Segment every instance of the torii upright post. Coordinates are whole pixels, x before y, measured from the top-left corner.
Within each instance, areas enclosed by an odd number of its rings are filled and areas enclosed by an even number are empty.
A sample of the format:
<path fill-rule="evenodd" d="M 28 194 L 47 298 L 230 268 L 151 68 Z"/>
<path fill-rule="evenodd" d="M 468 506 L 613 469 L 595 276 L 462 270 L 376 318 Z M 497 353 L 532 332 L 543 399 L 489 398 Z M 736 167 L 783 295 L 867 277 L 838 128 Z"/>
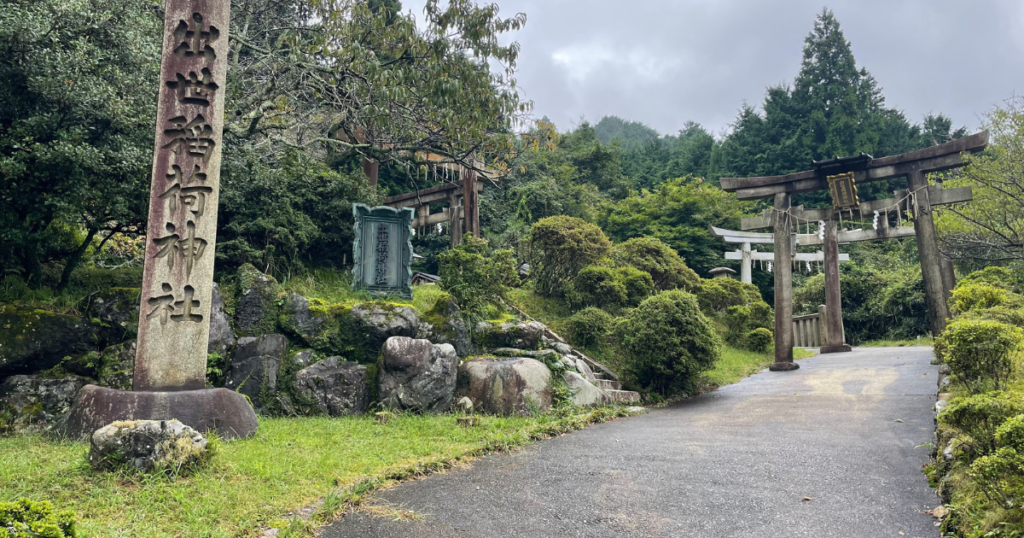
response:
<path fill-rule="evenodd" d="M 831 219 L 825 222 L 823 252 L 824 250 L 824 267 L 826 286 L 826 319 L 822 320 L 826 325 L 826 339 L 821 348 L 821 353 L 847 352 L 853 350 L 845 341 L 845 335 L 842 317 L 837 228 L 837 222 Z"/>
<path fill-rule="evenodd" d="M 914 227 L 922 271 L 922 275 L 932 335 L 937 337 L 945 328 L 949 315 L 946 299 L 948 291 L 944 287 L 942 268 L 944 263 L 938 247 L 932 213 L 927 179 L 924 173 L 919 170 L 913 170 L 907 174 L 909 191 L 919 193 L 916 197 L 917 205 L 914 209 Z"/>
<path fill-rule="evenodd" d="M 785 371 L 798 369 L 799 365 L 795 363 L 793 357 L 792 306 L 792 225 L 789 213 L 791 205 L 791 197 L 789 193 L 782 192 L 775 195 L 774 203 L 775 215 L 774 238 L 775 262 L 774 260 L 775 304 L 775 361 L 769 368 L 773 371 Z"/>

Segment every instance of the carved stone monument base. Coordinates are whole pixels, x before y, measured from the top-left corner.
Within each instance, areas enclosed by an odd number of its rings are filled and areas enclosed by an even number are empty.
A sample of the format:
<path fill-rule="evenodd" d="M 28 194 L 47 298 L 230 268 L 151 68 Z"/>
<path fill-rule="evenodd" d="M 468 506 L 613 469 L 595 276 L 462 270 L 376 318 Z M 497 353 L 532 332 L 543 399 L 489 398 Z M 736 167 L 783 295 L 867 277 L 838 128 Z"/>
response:
<path fill-rule="evenodd" d="M 775 362 L 769 366 L 769 371 L 790 371 L 795 370 L 801 368 L 798 364 L 794 362 Z"/>
<path fill-rule="evenodd" d="M 848 344 L 843 344 L 839 345 L 823 346 L 820 349 L 820 353 L 823 354 L 833 353 L 850 352 L 852 351 L 852 347 Z"/>
<path fill-rule="evenodd" d="M 54 431 L 54 436 L 77 440 L 88 438 L 94 431 L 115 421 L 138 420 L 165 420 L 176 419 L 200 432 L 214 431 L 223 439 L 245 438 L 254 434 L 258 427 L 256 414 L 244 395 L 224 388 L 171 392 L 122 391 L 87 384 L 81 391 L 65 418 Z"/>

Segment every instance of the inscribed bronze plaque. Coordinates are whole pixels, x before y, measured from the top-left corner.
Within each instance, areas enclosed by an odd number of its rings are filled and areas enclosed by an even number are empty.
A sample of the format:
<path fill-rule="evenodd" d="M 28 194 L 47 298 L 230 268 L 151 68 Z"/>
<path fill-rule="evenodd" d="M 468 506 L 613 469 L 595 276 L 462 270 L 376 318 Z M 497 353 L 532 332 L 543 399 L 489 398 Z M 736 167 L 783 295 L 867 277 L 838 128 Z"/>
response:
<path fill-rule="evenodd" d="M 848 172 L 842 174 L 827 176 L 830 191 L 834 209 L 844 210 L 858 208 L 860 204 L 858 197 L 854 174 L 853 172 Z"/>

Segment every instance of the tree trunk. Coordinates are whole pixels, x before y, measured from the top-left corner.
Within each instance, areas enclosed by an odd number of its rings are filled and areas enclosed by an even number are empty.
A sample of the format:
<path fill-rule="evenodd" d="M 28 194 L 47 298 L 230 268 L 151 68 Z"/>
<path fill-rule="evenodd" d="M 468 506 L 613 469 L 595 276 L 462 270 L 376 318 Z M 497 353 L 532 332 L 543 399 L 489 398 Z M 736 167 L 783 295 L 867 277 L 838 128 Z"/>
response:
<path fill-rule="evenodd" d="M 64 290 L 68 285 L 74 269 L 80 264 L 81 260 L 98 230 L 90 227 L 86 237 L 82 244 L 75 250 L 67 260 L 63 269 L 60 281 L 57 287 L 58 292 Z"/>

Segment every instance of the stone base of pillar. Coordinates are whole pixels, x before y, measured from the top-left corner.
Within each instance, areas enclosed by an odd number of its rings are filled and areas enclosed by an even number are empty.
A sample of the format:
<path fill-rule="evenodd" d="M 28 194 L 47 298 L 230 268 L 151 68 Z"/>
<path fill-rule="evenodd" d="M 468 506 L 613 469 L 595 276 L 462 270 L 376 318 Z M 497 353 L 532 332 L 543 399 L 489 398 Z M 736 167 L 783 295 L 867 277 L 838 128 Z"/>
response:
<path fill-rule="evenodd" d="M 790 371 L 798 369 L 800 367 L 797 363 L 793 362 L 775 362 L 769 366 L 769 371 Z"/>
<path fill-rule="evenodd" d="M 851 352 L 853 348 L 847 344 L 842 344 L 840 345 L 826 346 L 822 346 L 820 349 L 820 354 Z"/>
<path fill-rule="evenodd" d="M 224 388 L 171 392 L 122 391 L 87 384 L 80 392 L 65 418 L 52 432 L 55 437 L 76 440 L 85 440 L 96 430 L 116 421 L 143 420 L 167 420 L 176 419 L 200 432 L 214 431 L 222 439 L 244 438 L 253 435 L 258 427 L 257 415 L 244 395 Z"/>

